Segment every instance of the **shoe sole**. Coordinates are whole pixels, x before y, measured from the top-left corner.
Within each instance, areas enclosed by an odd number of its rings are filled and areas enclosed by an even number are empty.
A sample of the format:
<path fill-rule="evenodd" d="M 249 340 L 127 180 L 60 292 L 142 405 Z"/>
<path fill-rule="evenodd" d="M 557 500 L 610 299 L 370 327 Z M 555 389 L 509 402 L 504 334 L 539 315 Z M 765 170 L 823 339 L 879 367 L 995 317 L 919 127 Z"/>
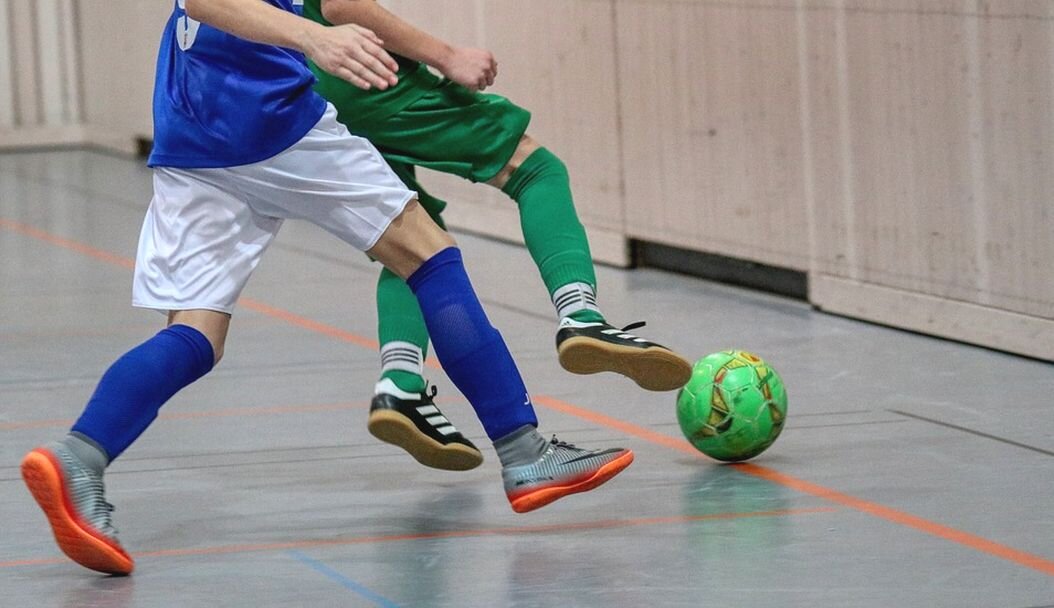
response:
<path fill-rule="evenodd" d="M 602 466 L 590 477 L 565 486 L 547 487 L 510 500 L 511 508 L 518 513 L 526 513 L 540 508 L 569 495 L 589 491 L 605 483 L 630 465 L 634 459 L 634 455 L 632 451 L 627 450 L 625 454 Z"/>
<path fill-rule="evenodd" d="M 382 441 L 402 448 L 421 464 L 429 467 L 443 470 L 460 471 L 469 470 L 479 466 L 484 461 L 481 452 L 457 443 L 443 444 L 422 433 L 410 419 L 400 413 L 389 410 L 379 410 L 369 414 L 368 429 L 371 434 Z"/>
<path fill-rule="evenodd" d="M 558 348 L 559 362 L 564 369 L 574 374 L 592 374 L 607 371 L 615 372 L 627 377 L 646 390 L 657 391 L 667 391 L 679 389 L 689 381 L 692 371 L 691 364 L 673 352 L 661 347 L 651 347 L 643 349 L 606 343 L 591 338 L 579 336 L 566 339 Z"/>
<path fill-rule="evenodd" d="M 30 452 L 22 461 L 21 470 L 23 478 L 34 498 L 44 512 L 51 527 L 56 541 L 62 551 L 71 559 L 84 567 L 100 572 L 116 575 L 129 575 L 134 569 L 134 561 L 123 549 L 105 537 L 77 515 L 67 492 L 61 467 L 56 457 L 49 452 L 38 448 Z"/>

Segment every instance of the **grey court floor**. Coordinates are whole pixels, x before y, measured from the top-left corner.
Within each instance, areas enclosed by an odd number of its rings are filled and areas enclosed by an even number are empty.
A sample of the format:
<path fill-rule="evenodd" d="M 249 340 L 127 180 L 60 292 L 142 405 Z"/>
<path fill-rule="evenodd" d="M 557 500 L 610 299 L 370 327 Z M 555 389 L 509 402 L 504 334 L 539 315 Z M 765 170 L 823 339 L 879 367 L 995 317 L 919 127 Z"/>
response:
<path fill-rule="evenodd" d="M 129 305 L 130 263 L 152 184 L 142 163 L 85 151 L 0 154 L 0 605 L 24 607 L 253 606 L 687 606 L 1034 607 L 1054 605 L 1054 365 L 817 313 L 802 303 L 658 271 L 599 268 L 601 307 L 614 322 L 650 321 L 643 334 L 694 357 L 737 346 L 768 358 L 790 387 L 789 426 L 771 449 L 747 466 L 722 466 L 692 451 L 679 437 L 672 393 L 648 393 L 616 375 L 573 377 L 558 367 L 553 346 L 555 322 L 543 288 L 523 248 L 458 234 L 476 288 L 520 364 L 546 433 L 588 446 L 624 445 L 636 451 L 635 465 L 605 486 L 526 515 L 512 513 L 501 489 L 497 460 L 488 445 L 484 466 L 464 474 L 428 470 L 366 433 L 366 409 L 377 371 L 373 287 L 378 267 L 314 227 L 289 223 L 252 280 L 234 320 L 225 359 L 213 373 L 166 404 L 159 420 L 108 472 L 108 490 L 122 538 L 139 565 L 131 578 L 105 578 L 74 565 L 57 552 L 41 515 L 18 477 L 18 461 L 34 445 L 63 434 L 112 360 L 160 328 L 161 316 Z M 487 443 L 470 407 L 439 371 L 431 370 L 447 414 L 480 445 Z"/>

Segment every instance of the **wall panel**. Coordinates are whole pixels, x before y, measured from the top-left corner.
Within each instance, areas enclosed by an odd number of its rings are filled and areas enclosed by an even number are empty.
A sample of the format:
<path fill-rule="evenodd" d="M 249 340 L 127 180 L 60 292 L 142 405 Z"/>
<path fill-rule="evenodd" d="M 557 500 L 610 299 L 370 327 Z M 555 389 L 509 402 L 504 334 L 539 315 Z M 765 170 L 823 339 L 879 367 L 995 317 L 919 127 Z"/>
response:
<path fill-rule="evenodd" d="M 112 0 L 75 0 L 81 20 L 80 50 L 86 103 L 84 109 L 89 138 L 92 143 L 127 152 L 135 151 L 135 138 L 152 136 L 152 95 L 157 53 L 162 30 L 173 7 L 172 1 Z"/>
<path fill-rule="evenodd" d="M 809 251 L 801 143 L 798 36 L 793 1 L 778 0 L 769 2 L 617 2 L 619 66 L 618 72 L 627 209 L 627 234 L 632 237 L 753 260 L 806 271 Z"/>
<path fill-rule="evenodd" d="M 978 254 L 984 273 L 980 301 L 996 307 L 1054 319 L 1054 17 L 1054 4 L 1047 2 L 1022 2 L 1016 18 L 975 20 L 978 24 L 979 126 L 978 143 L 983 152 L 978 161 L 978 210 L 974 219 L 981 237 Z"/>
<path fill-rule="evenodd" d="M 77 30 L 77 16 L 67 0 L 1 0 L 0 5 L 0 149 L 40 144 L 77 143 L 81 141 L 81 96 L 77 56 L 68 52 L 75 45 Z"/>
<path fill-rule="evenodd" d="M 825 309 L 1040 357 L 1054 358 L 1054 200 L 1051 153 L 1054 142 L 1054 72 L 1051 3 L 1026 0 L 995 3 L 973 0 L 846 0 L 807 11 L 803 33 L 811 62 L 807 87 L 813 190 L 815 243 L 811 300 Z"/>

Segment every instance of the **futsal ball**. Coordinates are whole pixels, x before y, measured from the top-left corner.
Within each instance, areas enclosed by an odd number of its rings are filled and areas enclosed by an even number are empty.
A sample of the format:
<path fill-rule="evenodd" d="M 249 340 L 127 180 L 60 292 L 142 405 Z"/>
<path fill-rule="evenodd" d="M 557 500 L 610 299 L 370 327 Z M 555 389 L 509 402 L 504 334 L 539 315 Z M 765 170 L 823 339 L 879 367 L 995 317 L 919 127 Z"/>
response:
<path fill-rule="evenodd" d="M 777 439 L 783 428 L 787 410 L 787 397 L 783 382 L 775 370 L 758 356 L 740 349 L 712 353 L 696 362 L 690 379 L 677 395 L 677 416 L 680 427 L 686 438 L 701 452 L 717 460 L 732 462 L 747 460 L 763 452 Z"/>

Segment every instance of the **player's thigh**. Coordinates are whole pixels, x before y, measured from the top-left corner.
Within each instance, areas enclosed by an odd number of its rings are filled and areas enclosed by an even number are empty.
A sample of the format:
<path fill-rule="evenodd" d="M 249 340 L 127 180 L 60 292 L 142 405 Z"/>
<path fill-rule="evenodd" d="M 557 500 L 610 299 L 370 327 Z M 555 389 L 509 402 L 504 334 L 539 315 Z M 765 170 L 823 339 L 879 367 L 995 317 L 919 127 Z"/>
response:
<path fill-rule="evenodd" d="M 232 187 L 225 169 L 185 170 L 159 167 L 154 173 L 154 195 L 145 217 L 140 236 L 133 282 L 133 305 L 165 311 L 190 310 L 207 310 L 230 314 L 240 294 L 264 252 L 279 230 L 282 220 L 257 214 Z"/>
<path fill-rule="evenodd" d="M 485 182 L 497 175 L 513 155 L 530 121 L 530 113 L 502 96 L 472 92 L 448 80 L 396 114 L 361 127 L 356 125 L 392 162 L 401 162 L 456 175 L 477 182 Z"/>
<path fill-rule="evenodd" d="M 386 157 L 389 165 L 400 180 L 411 190 L 417 193 L 417 201 L 440 228 L 446 229 L 445 223 L 441 215 L 447 204 L 444 200 L 438 198 L 427 191 L 417 179 L 415 166 L 409 164 L 391 160 Z"/>

